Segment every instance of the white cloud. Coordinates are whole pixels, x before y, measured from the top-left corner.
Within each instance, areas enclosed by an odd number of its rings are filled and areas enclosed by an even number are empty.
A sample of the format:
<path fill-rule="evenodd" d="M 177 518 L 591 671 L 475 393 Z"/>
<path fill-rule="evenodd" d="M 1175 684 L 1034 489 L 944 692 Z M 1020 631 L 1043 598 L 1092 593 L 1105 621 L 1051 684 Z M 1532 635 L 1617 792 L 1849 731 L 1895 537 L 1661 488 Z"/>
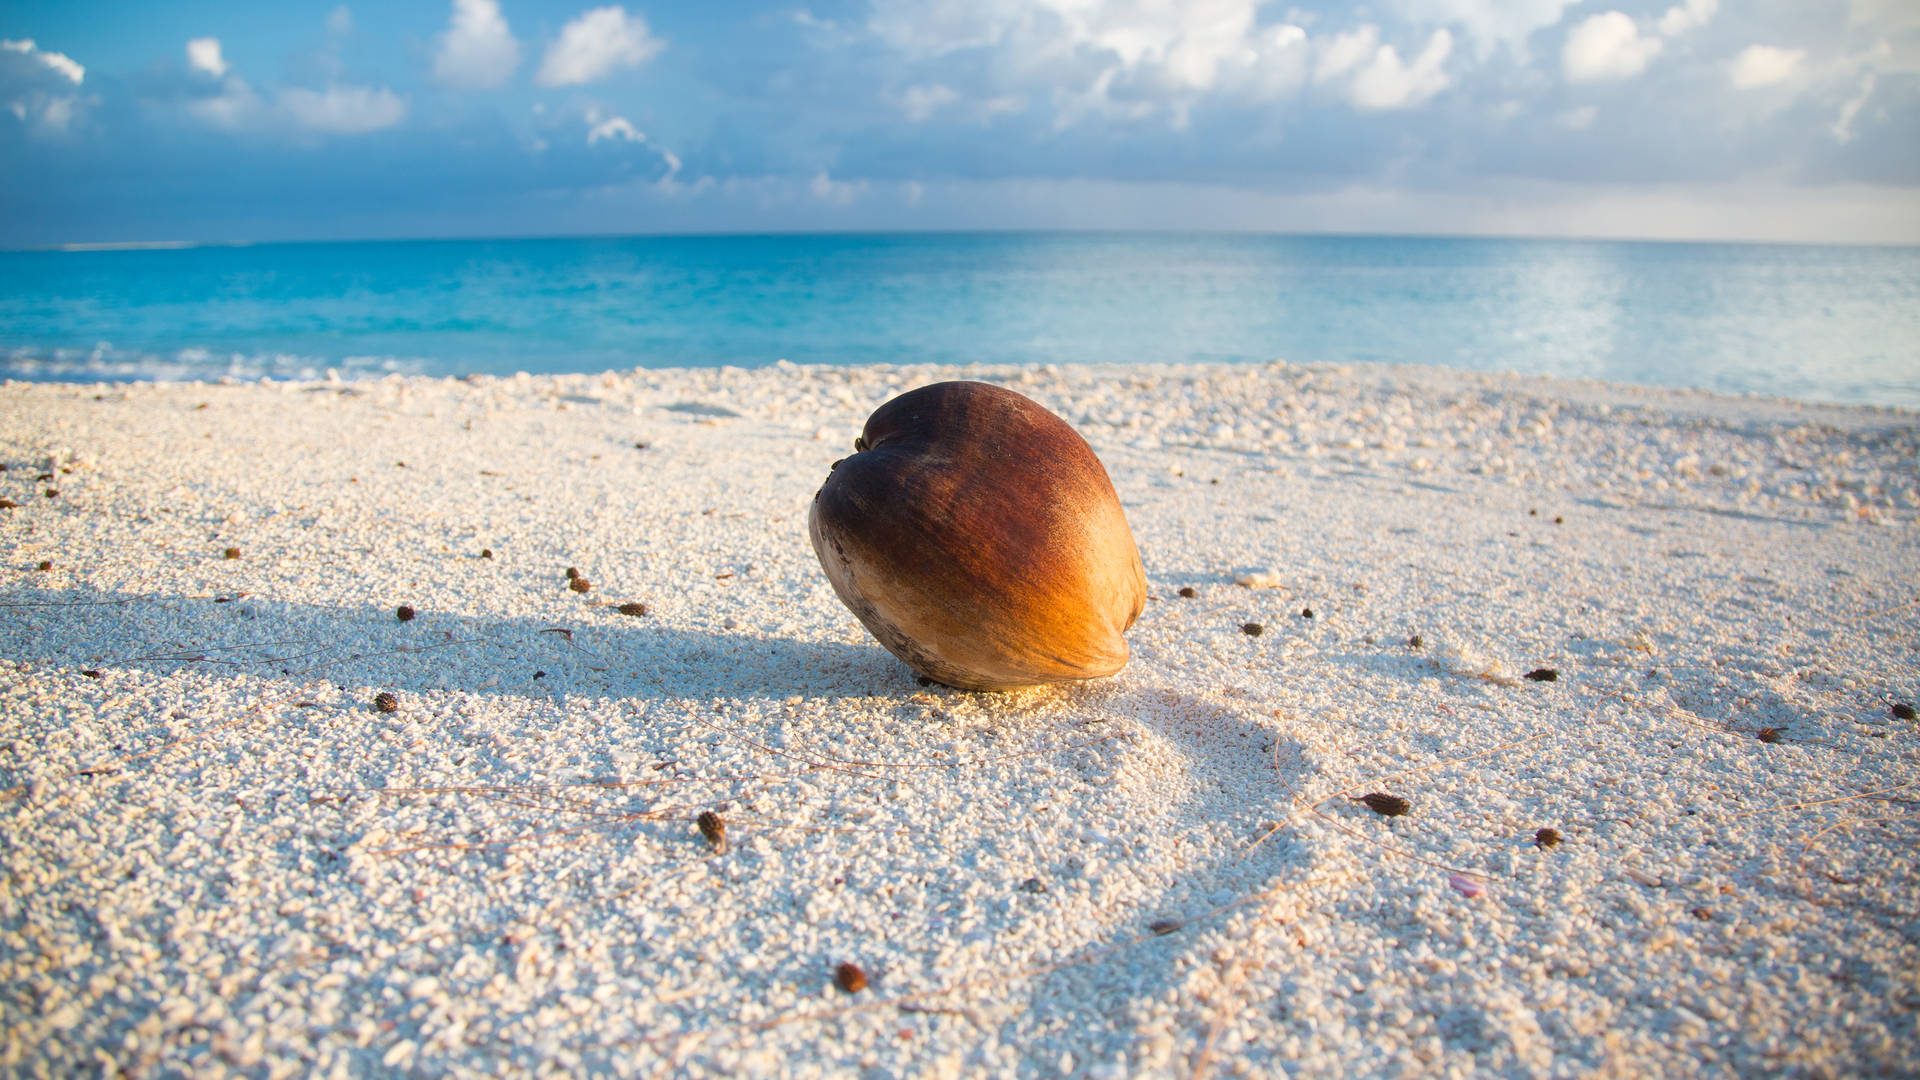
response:
<path fill-rule="evenodd" d="M 0 40 L 0 93 L 6 94 L 6 109 L 38 135 L 58 137 L 69 132 L 89 106 L 98 104 L 98 96 L 84 96 L 75 89 L 84 80 L 84 68 L 64 54 L 43 51 L 31 40 Z"/>
<path fill-rule="evenodd" d="M 823 170 L 815 175 L 809 185 L 809 191 L 816 200 L 838 206 L 847 206 L 866 193 L 869 183 L 864 180 L 850 182 L 833 180 L 827 172 Z"/>
<path fill-rule="evenodd" d="M 1377 52 L 1379 45 L 1379 28 L 1366 23 L 1357 30 L 1336 35 L 1330 44 L 1322 46 L 1313 76 L 1315 83 L 1325 83 L 1336 79 L 1353 70 Z"/>
<path fill-rule="evenodd" d="M 433 75 L 436 81 L 450 87 L 473 90 L 497 88 L 508 81 L 520 62 L 520 43 L 514 38 L 496 0 L 453 0 L 451 19 L 447 30 L 438 37 L 433 63 Z"/>
<path fill-rule="evenodd" d="M 652 35 L 644 18 L 637 14 L 629 15 L 621 5 L 591 9 L 564 25 L 559 36 L 546 51 L 535 81 L 544 86 L 582 85 L 604 78 L 618 68 L 637 68 L 664 49 L 664 43 Z"/>
<path fill-rule="evenodd" d="M 229 64 L 223 59 L 221 43 L 217 37 L 202 37 L 189 40 L 186 44 L 186 52 L 190 68 L 217 79 L 225 76 L 229 69 Z"/>
<path fill-rule="evenodd" d="M 1414 23 L 1457 25 L 1473 43 L 1475 57 L 1483 63 L 1502 45 L 1523 62 L 1528 58 L 1527 40 L 1533 33 L 1559 23 L 1566 9 L 1575 5 L 1580 0 L 1400 0 L 1397 7 L 1404 16 Z"/>
<path fill-rule="evenodd" d="M 603 140 L 623 140 L 636 143 L 646 142 L 645 136 L 640 132 L 624 117 L 614 116 L 593 124 L 588 133 L 587 144 L 591 146 Z"/>
<path fill-rule="evenodd" d="M 1598 108 L 1592 104 L 1559 112 L 1553 117 L 1553 124 L 1566 130 L 1579 131 L 1590 129 L 1597 117 Z"/>
<path fill-rule="evenodd" d="M 1562 68 L 1568 81 L 1577 83 L 1624 80 L 1640 75 L 1664 45 L 1658 37 L 1641 37 L 1634 20 L 1620 11 L 1610 11 L 1589 18 L 1580 24 L 1567 39 L 1562 54 Z"/>
<path fill-rule="evenodd" d="M 1857 136 L 1853 129 L 1853 125 L 1858 115 L 1874 92 L 1876 80 L 1874 74 L 1868 73 L 1862 79 L 1858 93 L 1844 103 L 1838 116 L 1829 130 L 1835 139 L 1843 144 L 1853 141 Z"/>
<path fill-rule="evenodd" d="M 1730 82 L 1738 89 L 1749 89 L 1773 85 L 1790 79 L 1796 75 L 1806 54 L 1804 49 L 1789 49 L 1764 45 L 1752 45 L 1741 51 L 1734 59 L 1729 69 Z"/>
<path fill-rule="evenodd" d="M 64 54 L 38 49 L 34 41 L 30 39 L 18 40 L 0 40 L 0 50 L 18 53 L 31 58 L 77 85 L 83 83 L 85 68 Z"/>
<path fill-rule="evenodd" d="M 1718 0 L 1688 0 L 1683 4 L 1669 8 L 1658 21 L 1659 32 L 1668 37 L 1673 37 L 1707 24 L 1718 11 Z"/>
<path fill-rule="evenodd" d="M 269 109 L 247 82 L 235 74 L 224 80 L 220 93 L 213 96 L 193 99 L 186 104 L 187 111 L 203 122 L 226 131 L 240 131 L 266 126 Z"/>
<path fill-rule="evenodd" d="M 1197 101 L 1216 95 L 1256 101 L 1268 101 L 1296 91 L 1306 78 L 1305 30 L 1295 24 L 1257 24 L 1261 0 L 875 0 L 866 31 L 914 62 L 971 50 L 992 50 L 988 84 L 978 90 L 1001 100 L 1022 100 L 1029 94 L 1051 97 L 1060 127 L 1092 114 L 1138 119 L 1164 113 L 1179 127 Z"/>
<path fill-rule="evenodd" d="M 1393 46 L 1382 46 L 1367 64 L 1358 70 L 1348 88 L 1348 99 L 1358 108 L 1365 110 L 1388 110 L 1406 108 L 1424 103 L 1450 84 L 1443 67 L 1452 49 L 1452 36 L 1446 29 L 1433 32 L 1421 54 L 1410 64 L 1403 64 Z"/>
<path fill-rule="evenodd" d="M 1367 23 L 1356 30 L 1340 34 L 1321 46 L 1312 79 L 1317 84 L 1341 84 L 1342 95 L 1358 109 L 1373 111 L 1407 108 L 1424 103 L 1451 83 L 1443 67 L 1453 48 L 1452 35 L 1445 29 L 1435 30 L 1411 65 L 1402 61 L 1394 46 L 1381 44 L 1379 27 Z"/>
<path fill-rule="evenodd" d="M 937 111 L 957 101 L 960 97 L 952 88 L 941 84 L 917 85 L 907 88 L 898 104 L 909 120 L 915 123 L 925 122 Z"/>
<path fill-rule="evenodd" d="M 397 125 L 405 118 L 406 102 L 389 90 L 355 86 L 330 86 L 324 92 L 292 87 L 280 92 L 280 102 L 295 122 L 306 129 L 329 134 L 353 135 L 369 133 Z"/>

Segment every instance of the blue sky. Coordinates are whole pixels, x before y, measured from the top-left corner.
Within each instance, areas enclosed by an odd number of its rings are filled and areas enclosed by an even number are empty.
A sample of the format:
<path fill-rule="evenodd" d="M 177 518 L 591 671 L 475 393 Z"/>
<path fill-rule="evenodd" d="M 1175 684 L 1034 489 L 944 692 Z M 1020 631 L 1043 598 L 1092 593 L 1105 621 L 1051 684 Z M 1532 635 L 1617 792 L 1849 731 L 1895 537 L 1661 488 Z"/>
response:
<path fill-rule="evenodd" d="M 1920 4 L 1910 0 L 1392 0 L 1364 5 L 1215 0 L 835 0 L 598 6 L 573 0 L 457 0 L 435 3 L 105 3 L 14 0 L 0 19 L 0 245 L 816 229 L 1155 228 L 1528 234 L 1920 242 Z"/>

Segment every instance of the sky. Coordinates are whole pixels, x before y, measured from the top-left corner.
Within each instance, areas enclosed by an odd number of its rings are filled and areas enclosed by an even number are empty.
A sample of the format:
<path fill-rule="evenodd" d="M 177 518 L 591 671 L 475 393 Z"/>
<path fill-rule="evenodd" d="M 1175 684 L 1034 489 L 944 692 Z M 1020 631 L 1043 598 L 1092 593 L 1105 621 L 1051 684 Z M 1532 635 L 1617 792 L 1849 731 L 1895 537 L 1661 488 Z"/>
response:
<path fill-rule="evenodd" d="M 1152 229 L 1532 235 L 1920 243 L 1920 0 L 1387 0 L 1365 5 L 1216 0 L 827 0 L 590 6 L 577 0 L 326 3 L 190 0 L 158 4 L 9 0 L 0 26 L 0 247 L 96 243 L 883 229 Z"/>

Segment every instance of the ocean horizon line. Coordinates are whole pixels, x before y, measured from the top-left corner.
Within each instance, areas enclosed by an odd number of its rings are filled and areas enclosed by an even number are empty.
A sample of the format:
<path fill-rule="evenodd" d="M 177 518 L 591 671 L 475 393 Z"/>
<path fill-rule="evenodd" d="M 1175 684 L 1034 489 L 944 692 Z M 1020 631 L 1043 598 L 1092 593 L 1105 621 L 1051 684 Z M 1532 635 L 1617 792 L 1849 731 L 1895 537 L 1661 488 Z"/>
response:
<path fill-rule="evenodd" d="M 1920 250 L 1920 244 L 1905 241 L 1748 239 L 1704 237 L 1616 236 L 1593 234 L 1222 229 L 1190 228 L 1114 228 L 935 227 L 911 229 L 883 228 L 726 230 L 379 236 L 222 239 L 128 239 L 75 241 L 0 248 L 0 253 L 90 254 L 120 252 L 178 251 L 214 248 L 484 243 L 529 243 L 575 241 L 711 240 L 955 237 L 1070 237 L 1267 239 L 1541 243 L 1797 249 Z"/>

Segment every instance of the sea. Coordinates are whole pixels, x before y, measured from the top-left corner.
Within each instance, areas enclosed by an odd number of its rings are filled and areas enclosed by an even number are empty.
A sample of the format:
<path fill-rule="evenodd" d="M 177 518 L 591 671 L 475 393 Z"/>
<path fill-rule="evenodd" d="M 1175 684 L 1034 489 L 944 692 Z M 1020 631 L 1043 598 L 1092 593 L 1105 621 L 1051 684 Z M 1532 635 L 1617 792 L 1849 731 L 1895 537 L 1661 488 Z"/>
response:
<path fill-rule="evenodd" d="M 303 243 L 0 252 L 0 378 L 48 381 L 241 379 L 585 372 L 613 369 L 798 364 L 1385 363 L 1577 377 L 1819 401 L 1920 407 L 1920 248 L 1423 237 L 1018 232 L 1014 233 L 817 234 Z"/>

